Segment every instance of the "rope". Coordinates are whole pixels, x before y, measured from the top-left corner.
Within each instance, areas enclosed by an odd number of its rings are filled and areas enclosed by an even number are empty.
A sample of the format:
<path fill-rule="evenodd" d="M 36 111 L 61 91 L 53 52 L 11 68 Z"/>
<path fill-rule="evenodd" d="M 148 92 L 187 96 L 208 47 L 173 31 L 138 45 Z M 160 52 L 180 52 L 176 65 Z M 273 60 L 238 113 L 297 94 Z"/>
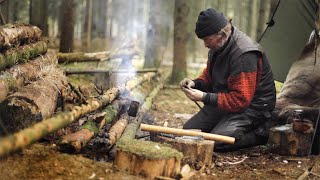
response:
<path fill-rule="evenodd" d="M 262 34 L 259 39 L 258 42 L 259 43 L 265 34 L 268 28 L 273 26 L 275 23 L 275 21 L 273 19 L 277 10 L 278 10 L 279 5 L 281 0 L 279 0 L 275 9 L 273 13 L 272 14 L 270 21 L 266 23 L 267 25 L 267 26 Z"/>

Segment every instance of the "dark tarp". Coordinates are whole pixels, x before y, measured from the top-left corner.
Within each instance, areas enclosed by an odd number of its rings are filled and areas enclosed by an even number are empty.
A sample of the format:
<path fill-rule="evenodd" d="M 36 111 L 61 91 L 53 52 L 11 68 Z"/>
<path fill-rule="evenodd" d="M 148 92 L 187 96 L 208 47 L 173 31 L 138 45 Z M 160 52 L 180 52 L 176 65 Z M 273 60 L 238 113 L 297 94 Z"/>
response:
<path fill-rule="evenodd" d="M 264 47 L 272 67 L 274 75 L 275 80 L 282 82 L 284 82 L 290 67 L 294 61 L 298 59 L 312 31 L 315 27 L 314 23 L 316 18 L 316 10 L 317 4 L 312 0 L 280 0 L 280 3 L 273 18 L 275 24 L 267 29 L 265 33 L 259 43 Z"/>

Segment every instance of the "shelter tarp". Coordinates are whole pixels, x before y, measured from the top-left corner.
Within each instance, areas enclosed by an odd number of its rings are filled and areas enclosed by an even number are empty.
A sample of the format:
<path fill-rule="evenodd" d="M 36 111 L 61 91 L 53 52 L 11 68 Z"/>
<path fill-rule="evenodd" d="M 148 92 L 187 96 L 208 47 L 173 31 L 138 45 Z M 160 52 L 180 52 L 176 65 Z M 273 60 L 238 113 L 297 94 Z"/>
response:
<path fill-rule="evenodd" d="M 312 31 L 315 27 L 316 11 L 317 5 L 313 0 L 279 0 L 280 2 L 277 10 L 273 18 L 275 24 L 267 29 L 264 35 L 260 41 L 260 43 L 264 48 L 266 52 L 272 67 L 274 75 L 275 80 L 282 82 L 284 82 L 290 67 L 294 61 L 298 59 L 304 47 L 308 41 L 310 35 Z"/>

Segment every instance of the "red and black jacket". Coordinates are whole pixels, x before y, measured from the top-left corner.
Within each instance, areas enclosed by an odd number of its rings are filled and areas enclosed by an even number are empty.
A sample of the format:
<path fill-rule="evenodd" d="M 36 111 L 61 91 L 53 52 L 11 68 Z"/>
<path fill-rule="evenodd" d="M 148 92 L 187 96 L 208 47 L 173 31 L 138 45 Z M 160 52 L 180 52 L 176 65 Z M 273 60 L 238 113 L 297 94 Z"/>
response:
<path fill-rule="evenodd" d="M 266 56 L 262 51 L 259 45 L 251 40 L 247 35 L 233 27 L 233 32 L 226 45 L 219 51 L 215 52 L 209 51 L 207 66 L 199 77 L 194 81 L 196 85 L 194 88 L 207 92 L 203 99 L 205 105 L 209 105 L 214 106 L 223 111 L 230 112 L 241 112 L 250 107 L 252 109 L 273 111 L 276 99 L 276 93 L 272 71 Z"/>

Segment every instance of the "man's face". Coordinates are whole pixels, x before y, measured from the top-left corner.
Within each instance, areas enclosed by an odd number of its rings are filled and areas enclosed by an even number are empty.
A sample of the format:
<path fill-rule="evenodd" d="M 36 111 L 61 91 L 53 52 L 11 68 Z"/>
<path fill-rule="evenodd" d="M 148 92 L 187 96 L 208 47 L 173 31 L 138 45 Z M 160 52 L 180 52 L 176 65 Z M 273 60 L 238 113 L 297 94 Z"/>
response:
<path fill-rule="evenodd" d="M 222 47 L 224 45 L 226 37 L 221 31 L 215 34 L 210 35 L 206 37 L 205 36 L 202 40 L 204 41 L 205 48 L 206 47 L 210 49 L 215 51 Z"/>

